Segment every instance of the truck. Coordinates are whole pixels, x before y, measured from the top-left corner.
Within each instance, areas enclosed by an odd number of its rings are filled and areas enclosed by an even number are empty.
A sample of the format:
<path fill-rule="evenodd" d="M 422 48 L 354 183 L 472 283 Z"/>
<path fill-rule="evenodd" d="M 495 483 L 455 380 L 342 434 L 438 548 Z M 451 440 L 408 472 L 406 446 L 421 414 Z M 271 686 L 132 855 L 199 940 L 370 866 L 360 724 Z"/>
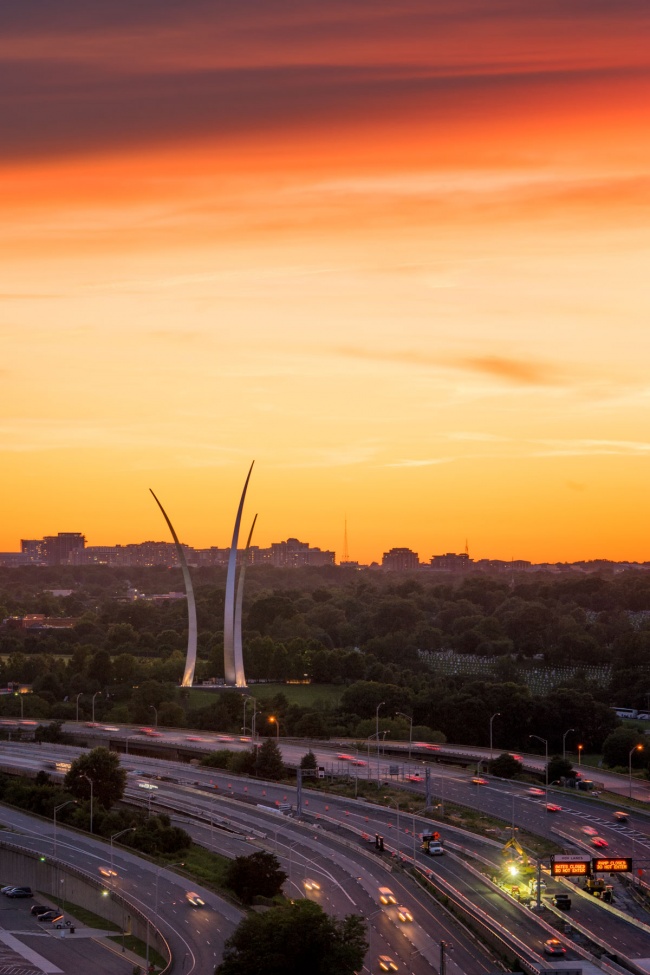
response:
<path fill-rule="evenodd" d="M 439 832 L 435 831 L 430 833 L 424 833 L 420 834 L 421 848 L 425 853 L 431 856 L 439 856 L 444 854 L 444 850 Z"/>

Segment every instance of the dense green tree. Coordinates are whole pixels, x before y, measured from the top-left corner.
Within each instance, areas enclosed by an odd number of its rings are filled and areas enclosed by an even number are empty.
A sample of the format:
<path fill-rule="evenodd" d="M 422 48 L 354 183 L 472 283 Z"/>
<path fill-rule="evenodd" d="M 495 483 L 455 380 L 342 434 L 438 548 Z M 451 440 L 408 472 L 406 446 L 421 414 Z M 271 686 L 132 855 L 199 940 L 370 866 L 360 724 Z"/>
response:
<path fill-rule="evenodd" d="M 282 870 L 276 856 L 266 851 L 259 851 L 249 856 L 240 856 L 229 862 L 224 874 L 224 883 L 246 904 L 251 904 L 255 898 L 259 896 L 269 898 L 276 896 L 281 891 L 283 883 L 287 878 L 287 874 Z"/>
<path fill-rule="evenodd" d="M 318 768 L 318 762 L 316 757 L 310 749 L 302 758 L 300 762 L 300 769 L 314 771 Z"/>
<path fill-rule="evenodd" d="M 226 943 L 223 962 L 215 969 L 215 975 L 333 975 L 353 975 L 361 970 L 368 946 L 364 920 L 356 915 L 349 915 L 341 920 L 330 917 L 316 904 L 308 900 L 299 901 L 275 908 L 263 914 L 251 914 L 243 921 Z"/>
<path fill-rule="evenodd" d="M 548 782 L 554 782 L 561 779 L 575 778 L 576 773 L 571 762 L 559 755 L 554 755 L 549 759 L 548 768 Z"/>
<path fill-rule="evenodd" d="M 500 778 L 507 779 L 512 779 L 522 771 L 523 767 L 521 762 L 514 758 L 511 754 L 504 752 L 488 763 L 488 769 L 490 773 Z"/>
<path fill-rule="evenodd" d="M 281 751 L 273 738 L 266 738 L 258 750 L 256 767 L 258 775 L 263 778 L 275 781 L 281 780 L 285 774 L 284 764 Z"/>
<path fill-rule="evenodd" d="M 632 768 L 640 768 L 647 764 L 648 759 L 647 748 L 647 738 L 636 729 L 628 727 L 620 727 L 611 733 L 605 740 L 603 747 L 603 759 L 605 764 L 610 767 L 620 766 L 628 768 L 631 759 Z"/>
<path fill-rule="evenodd" d="M 99 803 L 107 810 L 122 798 L 126 784 L 126 772 L 120 765 L 119 756 L 104 747 L 98 747 L 82 755 L 73 761 L 64 781 L 64 786 L 76 799 L 89 800 L 91 795 L 90 779 L 92 783 L 93 801 Z"/>

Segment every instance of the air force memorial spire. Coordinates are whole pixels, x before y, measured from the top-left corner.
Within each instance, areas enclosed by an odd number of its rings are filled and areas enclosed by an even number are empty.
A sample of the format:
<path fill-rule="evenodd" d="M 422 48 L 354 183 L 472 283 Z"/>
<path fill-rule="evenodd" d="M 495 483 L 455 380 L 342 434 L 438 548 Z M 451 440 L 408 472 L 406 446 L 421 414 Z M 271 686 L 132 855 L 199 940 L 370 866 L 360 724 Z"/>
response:
<path fill-rule="evenodd" d="M 237 548 L 241 521 L 246 493 L 254 462 L 249 469 L 242 493 L 236 517 L 228 565 L 226 587 L 224 617 L 224 673 L 226 686 L 242 688 L 246 688 L 246 683 L 243 660 L 243 648 L 241 631 L 243 594 L 246 562 L 257 517 L 253 521 L 248 538 L 236 590 L 235 585 L 237 562 Z M 188 605 L 188 644 L 186 662 L 181 687 L 192 687 L 195 673 L 197 652 L 197 619 L 194 592 L 191 578 L 184 551 L 173 526 L 165 510 L 154 492 L 149 489 L 159 507 L 172 534 L 183 575 Z"/>
<path fill-rule="evenodd" d="M 235 582 L 237 563 L 237 546 L 242 515 L 247 489 L 254 464 L 254 460 L 250 467 L 243 489 L 236 517 L 228 563 L 225 598 L 224 621 L 224 672 L 226 685 L 246 688 L 246 683 L 243 662 L 241 627 L 241 601 L 243 597 L 243 577 L 245 570 L 245 556 L 240 573 L 240 585 L 241 595 L 235 592 Z M 250 544 L 253 528 L 251 528 L 247 548 Z M 236 611 L 239 604 L 239 612 Z"/>
<path fill-rule="evenodd" d="M 197 651 L 197 619 L 194 592 L 190 574 L 184 552 L 171 522 L 165 510 L 152 489 L 150 490 L 163 515 L 172 535 L 181 567 L 186 591 L 188 611 L 188 644 L 186 662 L 181 687 L 191 687 L 194 679 Z"/>

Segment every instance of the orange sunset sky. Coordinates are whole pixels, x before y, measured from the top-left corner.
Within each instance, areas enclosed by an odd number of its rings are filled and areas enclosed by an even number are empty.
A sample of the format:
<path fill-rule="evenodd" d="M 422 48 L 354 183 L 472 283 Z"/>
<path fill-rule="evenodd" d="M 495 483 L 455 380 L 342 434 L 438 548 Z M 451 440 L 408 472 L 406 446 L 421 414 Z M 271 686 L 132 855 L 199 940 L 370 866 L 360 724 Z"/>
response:
<path fill-rule="evenodd" d="M 23 0 L 0 7 L 1 412 L 0 550 L 18 550 L 21 538 L 83 530 L 90 545 L 169 538 L 148 488 L 154 488 L 186 544 L 228 545 L 239 493 L 250 461 L 256 459 L 243 527 L 259 511 L 255 542 L 263 546 L 291 535 L 341 554 L 347 514 L 350 558 L 370 562 L 392 546 L 410 546 L 426 561 L 437 552 L 470 550 L 471 556 L 545 560 L 650 559 L 650 264 L 650 7 L 646 0 L 324 0 L 320 4 L 285 0 L 114 0 L 110 3 Z"/>

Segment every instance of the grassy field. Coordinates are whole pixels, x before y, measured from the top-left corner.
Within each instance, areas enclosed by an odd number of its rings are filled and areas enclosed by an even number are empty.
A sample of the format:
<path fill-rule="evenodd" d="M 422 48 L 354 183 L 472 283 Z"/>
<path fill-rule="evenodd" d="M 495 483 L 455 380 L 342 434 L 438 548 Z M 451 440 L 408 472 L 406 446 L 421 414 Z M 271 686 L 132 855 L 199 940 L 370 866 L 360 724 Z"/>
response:
<path fill-rule="evenodd" d="M 327 684 L 316 684 L 300 685 L 277 683 L 255 684 L 249 686 L 250 695 L 261 702 L 281 693 L 286 697 L 289 703 L 315 708 L 321 703 L 327 706 L 337 705 L 344 689 L 343 685 Z M 209 691 L 198 688 L 192 688 L 189 693 L 189 710 L 206 707 L 217 699 L 219 691 Z"/>

